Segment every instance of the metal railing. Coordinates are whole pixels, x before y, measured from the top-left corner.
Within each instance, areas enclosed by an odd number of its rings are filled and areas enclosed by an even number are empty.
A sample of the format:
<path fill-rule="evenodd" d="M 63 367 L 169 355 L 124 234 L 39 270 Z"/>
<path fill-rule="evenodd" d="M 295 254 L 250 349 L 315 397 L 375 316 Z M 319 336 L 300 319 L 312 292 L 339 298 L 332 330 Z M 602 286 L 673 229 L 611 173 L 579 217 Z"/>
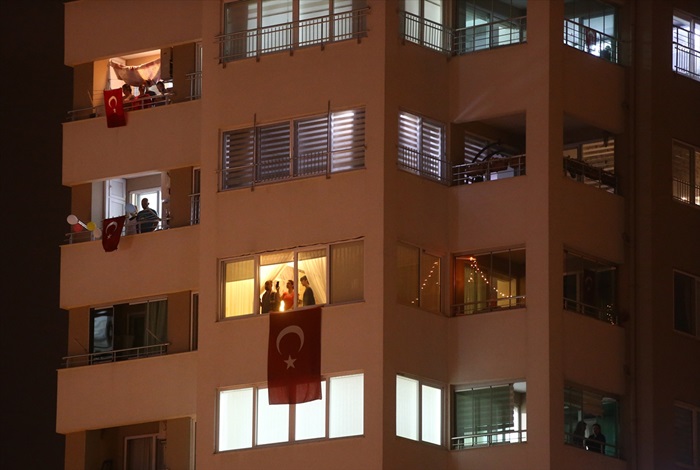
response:
<path fill-rule="evenodd" d="M 242 165 L 229 167 L 221 170 L 222 186 L 223 190 L 254 186 L 260 184 L 272 183 L 299 178 L 323 175 L 329 177 L 332 173 L 355 169 L 364 168 L 364 159 L 365 145 L 341 149 L 332 152 L 324 151 L 310 152 L 293 156 L 285 154 L 275 158 L 264 158 L 264 160 Z"/>
<path fill-rule="evenodd" d="M 448 173 L 449 164 L 445 158 L 439 158 L 433 155 L 424 153 L 410 148 L 399 146 L 398 151 L 398 167 L 403 170 L 440 183 L 448 185 L 450 180 Z"/>
<path fill-rule="evenodd" d="M 477 51 L 526 42 L 527 38 L 527 16 L 510 18 L 476 26 L 456 29 L 452 34 L 453 38 L 452 43 L 452 52 L 457 55 L 465 54 Z"/>
<path fill-rule="evenodd" d="M 83 366 L 104 363 L 109 363 L 118 361 L 142 358 L 166 355 L 169 343 L 162 343 L 160 344 L 100 352 L 63 357 L 62 361 L 65 368 Z"/>
<path fill-rule="evenodd" d="M 684 203 L 692 205 L 700 205 L 700 186 L 690 184 L 690 182 L 681 180 L 674 178 L 673 181 L 673 198 Z"/>
<path fill-rule="evenodd" d="M 472 302 L 452 305 L 451 309 L 452 316 L 470 315 L 471 314 L 505 310 L 525 307 L 525 295 L 517 295 L 519 296 L 504 297 Z"/>
<path fill-rule="evenodd" d="M 496 431 L 485 433 L 479 433 L 460 436 L 455 436 L 451 438 L 451 450 L 457 450 L 469 448 L 527 442 L 527 430 L 506 430 L 502 431 Z"/>
<path fill-rule="evenodd" d="M 571 20 L 565 18 L 564 27 L 564 43 L 567 45 L 614 63 L 619 63 L 619 45 L 618 40 L 614 37 Z"/>
<path fill-rule="evenodd" d="M 451 30 L 438 23 L 420 17 L 409 12 L 403 11 L 400 17 L 400 29 L 403 39 L 440 52 L 451 53 L 452 35 Z"/>
<path fill-rule="evenodd" d="M 164 230 L 168 229 L 170 219 L 166 217 L 157 221 L 152 221 L 146 220 L 138 222 L 135 220 L 129 220 L 127 219 L 122 230 L 121 236 L 133 235 Z M 79 230 L 81 231 L 74 231 L 66 234 L 66 244 L 72 244 L 93 241 L 100 239 L 101 236 L 95 235 L 95 231 L 84 229 Z M 99 227 L 101 231 L 104 221 L 103 221 Z M 151 226 L 153 226 L 151 231 Z"/>
<path fill-rule="evenodd" d="M 166 93 L 165 95 L 161 95 L 138 97 L 135 100 L 123 103 L 123 110 L 126 112 L 163 106 L 172 104 L 173 93 Z M 104 104 L 100 104 L 92 107 L 77 109 L 68 111 L 67 121 L 76 121 L 103 116 L 105 115 L 105 111 Z"/>
<path fill-rule="evenodd" d="M 577 300 L 565 298 L 563 300 L 563 308 L 566 310 L 589 316 L 613 325 L 619 324 L 618 315 L 613 305 L 607 305 L 603 307 L 590 305 Z"/>
<path fill-rule="evenodd" d="M 190 73 L 184 75 L 189 84 L 189 92 L 188 99 L 193 100 L 200 99 L 202 92 L 202 71 Z"/>
<path fill-rule="evenodd" d="M 306 47 L 366 37 L 367 33 L 366 17 L 370 9 L 369 7 L 347 12 L 337 13 L 315 18 L 248 30 L 218 35 L 214 38 L 219 47 L 219 63 L 224 63 L 286 50 L 293 50 Z"/>
<path fill-rule="evenodd" d="M 510 157 L 499 157 L 472 163 L 457 164 L 452 167 L 452 184 L 457 185 L 470 184 L 478 182 L 488 181 L 518 176 L 525 175 L 526 156 L 524 154 Z"/>
<path fill-rule="evenodd" d="M 190 225 L 196 225 L 200 223 L 200 214 L 201 210 L 200 203 L 200 193 L 190 194 Z"/>
<path fill-rule="evenodd" d="M 688 42 L 688 38 L 692 37 L 694 33 L 686 29 L 674 26 L 673 31 L 673 68 L 675 72 L 686 76 L 695 80 L 700 81 L 700 51 L 697 44 L 695 49 L 689 47 Z"/>
<path fill-rule="evenodd" d="M 565 433 L 564 440 L 565 444 L 580 448 L 584 450 L 595 451 L 587 449 L 587 442 L 591 442 L 597 446 L 602 446 L 602 450 L 601 454 L 611 457 L 620 458 L 620 450 L 618 446 L 607 442 L 603 443 L 594 439 L 590 439 L 583 436 L 572 434 L 574 433 Z"/>
<path fill-rule="evenodd" d="M 612 193 L 616 193 L 617 189 L 617 180 L 616 175 L 612 172 L 604 170 L 601 168 L 590 165 L 581 160 L 565 157 L 563 160 L 563 166 L 564 174 L 576 180 Z"/>

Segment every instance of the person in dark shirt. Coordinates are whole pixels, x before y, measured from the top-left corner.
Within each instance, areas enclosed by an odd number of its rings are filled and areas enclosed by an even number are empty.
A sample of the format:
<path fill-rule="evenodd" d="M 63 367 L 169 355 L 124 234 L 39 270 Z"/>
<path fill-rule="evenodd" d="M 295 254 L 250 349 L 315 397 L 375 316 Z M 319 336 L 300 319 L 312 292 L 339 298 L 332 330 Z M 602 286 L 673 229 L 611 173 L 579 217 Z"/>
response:
<path fill-rule="evenodd" d="M 604 435 L 602 434 L 600 425 L 596 423 L 592 427 L 592 434 L 589 435 L 586 441 L 587 450 L 599 453 L 605 453 L 605 447 L 606 439 Z"/>
<path fill-rule="evenodd" d="M 265 290 L 261 298 L 261 313 L 267 313 L 278 310 L 278 304 L 277 297 L 276 293 L 272 291 L 272 282 L 273 281 L 269 280 L 265 282 L 264 288 Z"/>
<path fill-rule="evenodd" d="M 315 305 L 316 303 L 313 290 L 310 286 L 308 281 L 307 276 L 303 276 L 300 280 L 301 283 L 305 288 L 303 296 L 303 306 Z"/>
<path fill-rule="evenodd" d="M 143 198 L 141 202 L 142 206 L 142 210 L 137 213 L 136 217 L 137 225 L 137 229 L 139 233 L 153 232 L 157 228 L 159 220 L 160 220 L 157 213 L 154 209 L 149 208 L 149 202 L 147 198 Z"/>

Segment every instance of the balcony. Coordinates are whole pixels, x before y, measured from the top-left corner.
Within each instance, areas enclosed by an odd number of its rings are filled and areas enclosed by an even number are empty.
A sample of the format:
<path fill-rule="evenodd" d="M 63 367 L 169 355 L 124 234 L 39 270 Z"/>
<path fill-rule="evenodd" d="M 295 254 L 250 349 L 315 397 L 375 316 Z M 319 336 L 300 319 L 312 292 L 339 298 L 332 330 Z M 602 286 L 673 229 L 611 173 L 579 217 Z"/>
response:
<path fill-rule="evenodd" d="M 619 43 L 616 38 L 601 31 L 592 28 L 571 20 L 566 19 L 564 23 L 564 44 L 592 55 L 614 63 L 620 63 Z"/>
<path fill-rule="evenodd" d="M 128 360 L 165 355 L 167 354 L 168 343 L 131 348 L 101 352 L 69 356 L 63 358 L 63 366 L 66 368 Z"/>
<path fill-rule="evenodd" d="M 297 21 L 226 33 L 216 36 L 215 40 L 219 48 L 219 62 L 225 65 L 225 63 L 254 57 L 259 60 L 260 56 L 271 53 L 294 50 L 317 45 L 323 47 L 327 44 L 355 39 L 360 40 L 367 35 L 367 16 L 369 12 L 369 7 L 350 11 L 331 14 Z"/>

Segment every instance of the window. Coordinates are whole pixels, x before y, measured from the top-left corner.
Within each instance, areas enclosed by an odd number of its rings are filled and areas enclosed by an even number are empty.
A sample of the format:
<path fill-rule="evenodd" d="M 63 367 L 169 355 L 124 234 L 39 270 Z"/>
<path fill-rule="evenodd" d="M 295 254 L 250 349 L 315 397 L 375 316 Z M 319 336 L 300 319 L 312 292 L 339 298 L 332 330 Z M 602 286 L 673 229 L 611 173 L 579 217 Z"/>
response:
<path fill-rule="evenodd" d="M 223 135 L 221 185 L 222 190 L 247 187 L 260 182 L 270 182 L 300 177 L 334 173 L 363 168 L 365 148 L 365 115 L 364 108 L 333 112 L 323 115 L 286 122 L 224 132 Z"/>
<path fill-rule="evenodd" d="M 525 1 L 516 6 L 512 0 L 497 0 L 486 2 L 475 0 L 462 0 L 457 3 L 457 15 L 456 28 L 454 32 L 454 41 L 455 53 L 460 54 L 507 45 L 525 42 L 526 38 L 526 22 L 527 6 Z"/>
<path fill-rule="evenodd" d="M 565 3 L 564 43 L 569 46 L 574 47 L 595 56 L 614 62 L 618 62 L 617 15 L 617 10 L 615 6 L 596 0 L 574 0 Z"/>
<path fill-rule="evenodd" d="M 615 172 L 615 142 L 613 138 L 607 137 L 604 139 L 570 145 L 564 149 L 564 171 L 565 175 L 579 182 L 614 193 L 617 186 Z"/>
<path fill-rule="evenodd" d="M 312 1 L 284 0 L 241 0 L 224 3 L 224 34 L 218 38 L 221 45 L 221 61 L 225 62 L 258 56 L 261 54 L 362 37 L 366 34 L 366 2 L 362 0 L 316 0 Z"/>
<path fill-rule="evenodd" d="M 222 295 L 221 317 L 225 318 L 252 314 L 256 312 L 265 313 L 278 310 L 280 306 L 280 296 L 286 292 L 289 280 L 296 300 L 292 308 L 309 305 L 310 294 L 305 295 L 310 288 L 313 293 L 314 304 L 339 303 L 363 300 L 364 263 L 363 258 L 363 241 L 358 240 L 327 245 L 253 255 L 239 259 L 225 260 L 221 262 Z M 266 295 L 266 282 L 269 282 L 270 293 Z"/>
<path fill-rule="evenodd" d="M 417 441 L 427 442 L 438 445 L 442 443 L 442 389 L 402 375 L 396 375 L 396 432 L 397 436 Z"/>
<path fill-rule="evenodd" d="M 151 435 L 133 436 L 126 437 L 124 442 L 125 466 L 124 468 L 131 469 L 155 470 L 162 465 L 162 455 L 158 455 L 157 442 L 161 445 L 163 444 L 162 440 L 158 440 L 156 434 Z"/>
<path fill-rule="evenodd" d="M 90 310 L 90 353 L 92 353 L 92 362 L 110 362 L 116 359 L 126 359 L 134 357 L 145 356 L 158 353 L 168 340 L 167 329 L 167 300 L 154 300 L 150 301 L 128 304 L 120 304 L 108 307 L 94 308 Z"/>
<path fill-rule="evenodd" d="M 401 169 L 436 181 L 445 182 L 447 177 L 445 143 L 445 125 L 407 112 L 399 112 L 399 120 L 398 165 Z"/>
<path fill-rule="evenodd" d="M 407 40 L 440 51 L 445 50 L 449 50 L 449 45 L 447 39 L 447 32 L 443 26 L 443 0 L 404 0 L 403 31 L 403 37 Z"/>
<path fill-rule="evenodd" d="M 674 459 L 677 464 L 694 468 L 700 468 L 700 407 L 679 403 L 674 404 L 674 417 L 673 421 L 674 427 Z"/>
<path fill-rule="evenodd" d="M 190 225 L 195 225 L 200 223 L 200 196 L 201 186 L 200 182 L 201 168 L 193 168 L 192 177 L 192 191 L 190 195 Z"/>
<path fill-rule="evenodd" d="M 595 260 L 566 250 L 564 260 L 564 280 L 563 285 L 564 309 L 584 314 L 612 324 L 617 324 L 618 320 L 616 309 L 616 267 L 611 264 Z"/>
<path fill-rule="evenodd" d="M 451 449 L 460 449 L 498 444 L 523 442 L 527 441 L 526 428 L 526 382 L 516 382 L 512 384 L 469 388 L 456 388 L 454 392 L 454 424 Z"/>
<path fill-rule="evenodd" d="M 618 400 L 610 395 L 582 389 L 577 386 L 566 386 L 564 392 L 564 407 L 565 443 L 584 449 L 615 457 L 619 456 L 618 447 L 619 425 L 618 413 L 619 409 Z M 603 438 L 593 434 L 594 425 L 599 425 Z"/>
<path fill-rule="evenodd" d="M 454 259 L 454 295 L 453 314 L 460 315 L 514 308 L 522 308 L 525 304 L 525 294 L 526 258 L 524 249 L 512 249 L 503 251 L 478 254 L 457 255 Z"/>
<path fill-rule="evenodd" d="M 695 336 L 700 336 L 700 330 L 698 326 L 700 323 L 700 278 L 679 272 L 675 270 L 674 275 L 674 326 L 675 330 Z"/>
<path fill-rule="evenodd" d="M 526 160 L 524 153 L 515 147 L 464 132 L 463 149 L 463 162 L 453 166 L 452 170 L 452 183 L 457 185 L 504 179 L 525 174 Z"/>
<path fill-rule="evenodd" d="M 329 377 L 322 382 L 322 399 L 295 405 L 269 405 L 267 388 L 254 386 L 245 388 L 220 390 L 218 396 L 218 452 L 248 448 L 274 443 L 295 442 L 311 439 L 323 439 L 362 435 L 364 431 L 364 374 Z"/>
<path fill-rule="evenodd" d="M 692 205 L 700 206 L 700 148 L 695 147 L 678 141 L 674 141 L 672 149 L 672 167 L 673 189 L 673 198 L 678 201 Z"/>
<path fill-rule="evenodd" d="M 675 9 L 673 19 L 673 70 L 677 73 L 687 76 L 695 80 L 700 81 L 700 18 Z"/>
<path fill-rule="evenodd" d="M 405 305 L 413 305 L 429 311 L 439 313 L 441 309 L 441 283 L 440 258 L 416 247 L 399 243 L 397 247 L 397 282 L 398 302 Z"/>

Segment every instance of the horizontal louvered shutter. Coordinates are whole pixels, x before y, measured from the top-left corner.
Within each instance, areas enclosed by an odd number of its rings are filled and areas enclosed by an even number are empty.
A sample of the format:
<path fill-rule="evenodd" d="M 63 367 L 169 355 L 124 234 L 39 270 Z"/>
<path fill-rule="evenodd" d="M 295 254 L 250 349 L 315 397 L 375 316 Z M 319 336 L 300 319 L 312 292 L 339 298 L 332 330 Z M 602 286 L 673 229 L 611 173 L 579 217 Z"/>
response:
<path fill-rule="evenodd" d="M 328 115 L 296 121 L 295 126 L 295 146 L 296 150 L 295 159 L 295 175 L 309 175 L 325 173 L 327 167 L 328 147 Z"/>
<path fill-rule="evenodd" d="M 348 111 L 335 112 L 331 114 L 331 137 L 332 141 L 331 150 L 331 172 L 337 172 L 356 169 L 364 167 L 365 161 L 365 109 L 357 109 Z"/>
<path fill-rule="evenodd" d="M 226 132 L 223 136 L 222 162 L 221 185 L 222 189 L 230 189 L 241 187 L 250 186 L 253 179 L 254 157 L 254 128 Z"/>
<path fill-rule="evenodd" d="M 257 148 L 258 152 L 257 169 L 257 181 L 266 181 L 286 178 L 290 177 L 290 122 L 286 122 L 258 128 L 258 139 Z"/>

